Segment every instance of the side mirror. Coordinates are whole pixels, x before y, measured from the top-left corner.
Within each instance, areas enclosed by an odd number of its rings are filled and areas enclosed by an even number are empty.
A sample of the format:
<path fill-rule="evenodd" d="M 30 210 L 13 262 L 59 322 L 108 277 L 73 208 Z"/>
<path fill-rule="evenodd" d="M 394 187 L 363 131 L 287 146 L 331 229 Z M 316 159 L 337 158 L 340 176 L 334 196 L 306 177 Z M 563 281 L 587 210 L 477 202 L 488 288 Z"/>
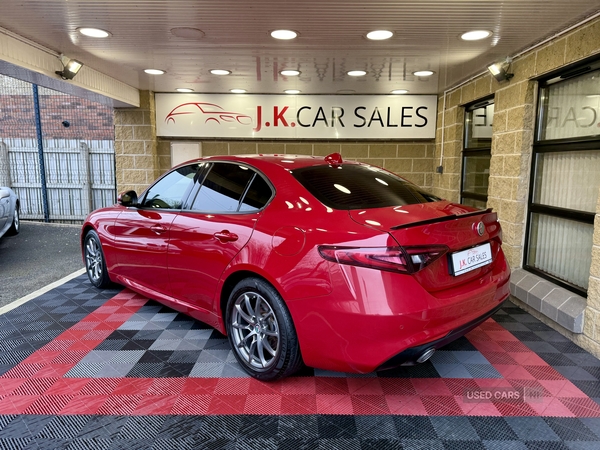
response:
<path fill-rule="evenodd" d="M 2 189 L 0 189 L 0 200 L 10 197 L 10 192 L 6 190 Z"/>
<path fill-rule="evenodd" d="M 136 192 L 132 190 L 119 194 L 117 201 L 120 205 L 128 207 L 131 206 L 137 206 L 138 204 L 138 198 Z"/>

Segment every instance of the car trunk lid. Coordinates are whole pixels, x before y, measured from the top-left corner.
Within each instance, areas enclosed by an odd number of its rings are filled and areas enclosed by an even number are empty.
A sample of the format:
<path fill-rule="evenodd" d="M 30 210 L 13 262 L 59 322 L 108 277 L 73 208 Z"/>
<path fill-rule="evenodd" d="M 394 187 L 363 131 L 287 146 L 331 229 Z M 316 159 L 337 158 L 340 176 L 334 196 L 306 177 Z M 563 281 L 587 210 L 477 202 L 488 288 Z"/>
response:
<path fill-rule="evenodd" d="M 349 211 L 350 217 L 359 224 L 389 233 L 410 254 L 418 254 L 430 248 L 434 251 L 439 251 L 439 245 L 447 248 L 446 254 L 420 270 L 412 274 L 429 292 L 450 288 L 482 276 L 489 271 L 496 256 L 500 250 L 501 232 L 496 213 L 487 210 L 475 211 L 471 208 L 445 201 L 402 206 Z"/>

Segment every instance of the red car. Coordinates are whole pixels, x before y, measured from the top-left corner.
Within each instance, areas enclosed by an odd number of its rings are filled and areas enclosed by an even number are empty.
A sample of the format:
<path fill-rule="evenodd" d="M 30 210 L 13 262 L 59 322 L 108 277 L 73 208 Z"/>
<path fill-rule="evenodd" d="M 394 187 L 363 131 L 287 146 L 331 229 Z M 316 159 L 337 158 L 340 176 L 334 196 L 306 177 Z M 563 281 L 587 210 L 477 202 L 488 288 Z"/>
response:
<path fill-rule="evenodd" d="M 82 227 L 82 250 L 89 279 L 97 288 L 116 282 L 206 323 L 227 335 L 240 365 L 256 379 L 271 380 L 292 374 L 303 365 L 336 371 L 363 373 L 426 361 L 436 349 L 467 333 L 498 310 L 509 294 L 509 269 L 501 248 L 501 229 L 495 213 L 441 200 L 409 182 L 385 170 L 357 162 L 343 162 L 338 153 L 324 157 L 265 155 L 207 157 L 180 165 L 164 175 L 138 197 L 133 190 L 120 195 L 117 205 L 92 212 Z"/>

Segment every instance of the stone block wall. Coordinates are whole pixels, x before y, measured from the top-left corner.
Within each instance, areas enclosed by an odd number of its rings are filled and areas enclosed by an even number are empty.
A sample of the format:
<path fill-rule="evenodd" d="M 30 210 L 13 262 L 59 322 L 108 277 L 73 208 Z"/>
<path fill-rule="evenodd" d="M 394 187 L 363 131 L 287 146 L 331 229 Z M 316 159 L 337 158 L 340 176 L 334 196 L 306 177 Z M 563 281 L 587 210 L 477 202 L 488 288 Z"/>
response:
<path fill-rule="evenodd" d="M 444 168 L 443 174 L 435 174 L 433 180 L 433 190 L 437 195 L 454 200 L 459 200 L 464 126 L 464 106 L 493 95 L 495 103 L 488 195 L 488 207 L 492 207 L 498 214 L 504 233 L 503 249 L 512 268 L 517 269 L 523 266 L 524 245 L 530 177 L 532 149 L 535 129 L 537 82 L 533 79 L 588 57 L 600 54 L 600 18 L 588 23 L 515 58 L 512 65 L 514 77 L 508 81 L 498 82 L 487 72 L 447 92 L 439 98 L 435 154 L 436 167 L 441 162 Z M 512 297 L 516 303 L 572 339 L 578 344 L 600 356 L 600 194 L 599 196 L 592 253 L 592 266 L 590 272 L 590 285 L 584 313 L 583 333 L 577 335 L 542 312 L 553 309 L 541 303 L 539 309 L 530 305 L 531 292 L 526 292 L 527 298 Z M 524 290 L 513 289 L 514 295 Z"/>
<path fill-rule="evenodd" d="M 337 152 L 341 154 L 343 159 L 359 161 L 382 167 L 404 177 L 418 185 L 425 188 L 431 188 L 433 181 L 433 164 L 434 144 L 430 141 L 400 142 L 332 142 L 274 141 L 202 141 L 202 156 L 225 155 L 258 154 L 294 154 L 318 156 L 325 156 L 331 153 Z M 160 170 L 164 172 L 170 168 L 170 140 L 160 140 L 158 144 L 160 164 Z"/>
<path fill-rule="evenodd" d="M 148 91 L 142 91 L 140 95 L 140 107 L 119 109 L 114 111 L 115 139 L 116 178 L 118 192 L 129 190 L 134 190 L 139 193 L 155 180 L 161 172 L 159 164 L 158 145 L 156 136 L 154 95 Z"/>

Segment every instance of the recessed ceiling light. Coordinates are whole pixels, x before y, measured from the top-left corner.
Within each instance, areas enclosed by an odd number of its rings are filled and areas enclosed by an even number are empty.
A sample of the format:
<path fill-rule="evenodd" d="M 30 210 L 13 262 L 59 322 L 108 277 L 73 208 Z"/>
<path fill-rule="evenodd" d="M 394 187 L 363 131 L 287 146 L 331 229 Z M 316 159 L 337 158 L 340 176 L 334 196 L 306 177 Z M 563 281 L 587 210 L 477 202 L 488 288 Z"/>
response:
<path fill-rule="evenodd" d="M 363 76 L 366 75 L 366 71 L 362 70 L 353 70 L 347 72 L 347 75 L 355 77 Z"/>
<path fill-rule="evenodd" d="M 111 35 L 111 33 L 107 31 L 101 29 L 88 27 L 83 27 L 79 28 L 76 29 L 79 33 L 89 37 L 102 38 L 103 38 L 107 37 Z"/>
<path fill-rule="evenodd" d="M 231 93 L 240 94 L 248 92 L 244 89 L 230 89 L 230 90 Z"/>
<path fill-rule="evenodd" d="M 486 38 L 492 35 L 492 32 L 488 30 L 475 30 L 464 33 L 460 36 L 462 40 L 471 41 L 481 40 Z"/>
<path fill-rule="evenodd" d="M 214 69 L 210 70 L 210 73 L 214 75 L 227 75 L 231 74 L 231 71 L 222 69 Z"/>
<path fill-rule="evenodd" d="M 286 94 L 298 94 L 302 91 L 295 89 L 288 89 L 284 91 Z"/>
<path fill-rule="evenodd" d="M 276 39 L 285 40 L 290 40 L 295 38 L 299 35 L 295 31 L 289 30 L 281 29 L 279 30 L 275 30 L 270 33 L 271 36 Z"/>
<path fill-rule="evenodd" d="M 177 88 L 176 91 L 184 93 L 194 92 L 194 90 L 190 88 Z"/>
<path fill-rule="evenodd" d="M 297 70 L 291 69 L 284 69 L 286 70 L 282 70 L 279 72 L 281 75 L 288 76 L 298 76 L 301 72 Z"/>
<path fill-rule="evenodd" d="M 384 40 L 388 39 L 392 37 L 394 33 L 392 31 L 384 30 L 376 30 L 370 32 L 366 34 L 366 37 L 371 40 Z"/>
<path fill-rule="evenodd" d="M 412 74 L 418 77 L 426 77 L 430 76 L 434 74 L 434 72 L 430 70 L 423 70 L 419 71 L 416 71 Z"/>
<path fill-rule="evenodd" d="M 355 90 L 347 89 L 344 89 L 336 91 L 337 94 L 353 94 L 357 92 Z"/>
<path fill-rule="evenodd" d="M 155 75 L 161 75 L 165 73 L 165 71 L 164 70 L 156 69 L 145 69 L 144 72 L 148 74 Z"/>
<path fill-rule="evenodd" d="M 392 90 L 390 93 L 395 95 L 404 94 L 408 93 L 409 91 L 405 89 L 395 89 L 397 90 Z"/>

